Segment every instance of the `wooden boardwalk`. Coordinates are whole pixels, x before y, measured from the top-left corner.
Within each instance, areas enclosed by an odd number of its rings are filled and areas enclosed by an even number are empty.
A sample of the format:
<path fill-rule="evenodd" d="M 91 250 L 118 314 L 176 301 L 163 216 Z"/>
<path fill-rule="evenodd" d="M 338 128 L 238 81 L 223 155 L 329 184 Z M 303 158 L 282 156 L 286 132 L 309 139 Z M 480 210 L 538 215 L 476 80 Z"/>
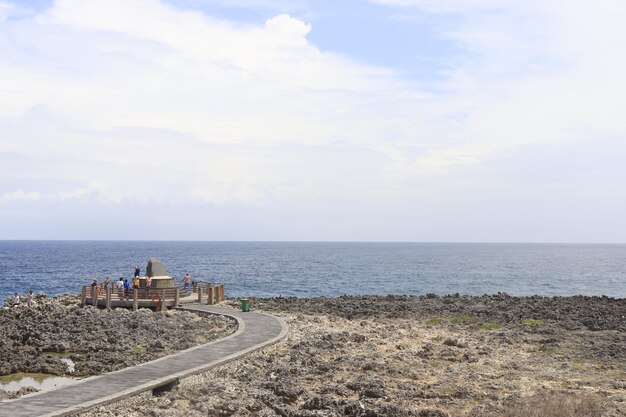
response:
<path fill-rule="evenodd" d="M 21 398 L 0 403 L 0 416 L 12 417 L 57 416 L 67 416 L 89 409 L 95 406 L 110 403 L 172 382 L 177 379 L 202 372 L 243 356 L 249 353 L 275 343 L 286 337 L 288 330 L 286 323 L 281 319 L 267 314 L 252 312 L 244 313 L 231 309 L 213 306 L 195 304 L 182 309 L 205 313 L 226 315 L 236 319 L 239 326 L 237 332 L 225 338 L 149 362 L 114 372 L 87 378 L 53 390 L 28 395 Z"/>

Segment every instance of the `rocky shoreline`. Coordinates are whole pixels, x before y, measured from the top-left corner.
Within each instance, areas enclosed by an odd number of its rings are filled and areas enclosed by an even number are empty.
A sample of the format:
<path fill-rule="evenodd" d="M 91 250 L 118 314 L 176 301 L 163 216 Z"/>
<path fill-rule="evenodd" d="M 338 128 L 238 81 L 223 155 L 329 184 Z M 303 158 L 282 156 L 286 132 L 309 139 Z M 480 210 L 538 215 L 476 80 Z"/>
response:
<path fill-rule="evenodd" d="M 90 306 L 81 307 L 77 296 L 64 295 L 48 300 L 41 298 L 30 309 L 25 305 L 0 310 L 0 358 L 0 376 L 25 373 L 44 374 L 60 376 L 85 377 L 121 369 L 167 355 L 226 336 L 236 331 L 236 322 L 221 316 L 202 318 L 195 314 L 182 311 L 171 311 L 157 314 L 147 309 L 141 309 L 136 312 L 126 309 L 100 310 Z M 20 392 L 0 392 L 0 398 L 14 398 L 34 390 L 24 389 Z M 71 360 L 74 365 L 71 373 L 68 368 L 67 359 Z"/>
<path fill-rule="evenodd" d="M 127 416 L 368 416 L 416 416 L 420 417 L 485 416 L 617 417 L 626 415 L 626 300 L 602 297 L 511 297 L 505 294 L 479 296 L 381 296 L 325 298 L 278 298 L 253 300 L 252 308 L 284 317 L 290 326 L 290 334 L 285 341 L 209 372 L 183 379 L 174 389 L 156 394 L 149 392 L 83 413 L 82 417 Z M 226 303 L 239 309 L 236 299 Z"/>
<path fill-rule="evenodd" d="M 300 417 L 321 416 L 414 416 L 423 417 L 466 416 L 526 416 L 561 417 L 626 416 L 626 300 L 603 297 L 509 297 L 506 293 L 486 296 L 408 296 L 313 298 L 308 299 L 280 298 L 254 300 L 252 308 L 285 317 L 291 328 L 287 341 L 204 374 L 185 378 L 174 390 L 155 396 L 150 393 L 83 413 L 82 417 L 128 416 L 278 416 Z M 231 306 L 238 309 L 238 303 L 232 300 Z"/>

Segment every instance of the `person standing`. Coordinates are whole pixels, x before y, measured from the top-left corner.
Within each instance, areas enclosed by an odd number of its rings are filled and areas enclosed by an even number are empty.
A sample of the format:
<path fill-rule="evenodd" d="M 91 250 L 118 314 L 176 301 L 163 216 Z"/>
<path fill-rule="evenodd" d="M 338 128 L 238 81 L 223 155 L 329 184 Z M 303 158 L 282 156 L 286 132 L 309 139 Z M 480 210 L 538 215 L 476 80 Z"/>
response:
<path fill-rule="evenodd" d="M 107 289 L 108 290 L 110 282 L 110 280 L 109 276 L 105 276 L 104 279 L 103 283 L 103 287 L 106 294 Z"/>
<path fill-rule="evenodd" d="M 12 298 L 12 303 L 13 307 L 17 307 L 20 305 L 21 299 L 18 293 L 19 292 L 15 292 L 14 296 Z"/>
<path fill-rule="evenodd" d="M 123 284 L 124 291 L 124 295 L 128 298 L 130 287 L 130 282 L 127 280 L 129 279 L 124 279 Z"/>
<path fill-rule="evenodd" d="M 33 292 L 31 288 L 28 292 L 27 297 L 27 305 L 29 308 L 32 307 L 33 296 Z"/>
<path fill-rule="evenodd" d="M 189 274 L 187 272 L 183 278 L 183 284 L 184 290 L 188 290 L 190 286 L 192 279 L 192 278 Z"/>
<path fill-rule="evenodd" d="M 121 277 L 117 283 L 118 298 L 121 300 L 123 299 L 124 293 L 124 279 L 122 278 Z"/>
<path fill-rule="evenodd" d="M 139 277 L 140 275 L 140 269 L 138 265 L 136 265 L 135 268 L 134 273 L 134 277 Z"/>

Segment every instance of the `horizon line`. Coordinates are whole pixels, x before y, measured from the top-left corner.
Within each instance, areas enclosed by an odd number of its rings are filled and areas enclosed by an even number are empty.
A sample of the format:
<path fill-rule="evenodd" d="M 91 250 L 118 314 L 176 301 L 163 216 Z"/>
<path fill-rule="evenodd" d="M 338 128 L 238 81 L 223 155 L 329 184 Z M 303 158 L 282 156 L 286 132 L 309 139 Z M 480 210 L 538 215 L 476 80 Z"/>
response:
<path fill-rule="evenodd" d="M 0 242 L 156 242 L 215 243 L 367 243 L 378 244 L 382 243 L 393 244 L 534 244 L 557 245 L 626 245 L 626 242 L 567 242 L 545 241 L 416 241 L 368 240 L 364 240 L 360 241 L 356 240 L 206 240 L 192 239 L 188 240 L 178 239 L 0 239 Z"/>

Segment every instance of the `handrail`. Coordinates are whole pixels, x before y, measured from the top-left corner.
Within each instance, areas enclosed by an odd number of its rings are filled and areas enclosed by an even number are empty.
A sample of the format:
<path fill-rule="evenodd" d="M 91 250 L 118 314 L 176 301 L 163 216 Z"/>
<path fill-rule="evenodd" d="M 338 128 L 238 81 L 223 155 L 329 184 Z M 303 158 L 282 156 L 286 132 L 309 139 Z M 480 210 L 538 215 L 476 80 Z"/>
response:
<path fill-rule="evenodd" d="M 123 289 L 114 289 L 110 286 L 106 291 L 104 288 L 96 286 L 82 286 L 81 291 L 81 305 L 86 305 L 88 300 L 95 306 L 102 305 L 100 299 L 104 302 L 107 309 L 112 308 L 112 302 L 122 303 L 122 306 L 131 306 L 127 302 L 132 302 L 132 306 L 133 310 L 138 310 L 140 302 L 142 306 L 154 307 L 158 310 L 165 311 L 166 304 L 175 307 L 179 305 L 180 297 L 180 289 L 176 287 L 164 288 L 144 288 L 134 289 L 127 291 Z"/>
<path fill-rule="evenodd" d="M 130 289 L 127 291 L 122 288 L 119 289 L 112 286 L 105 290 L 102 285 L 97 286 L 85 285 L 81 287 L 81 305 L 91 304 L 97 305 L 104 301 L 107 308 L 111 308 L 111 302 L 133 302 L 133 309 L 136 310 L 141 302 L 142 306 L 146 306 L 147 302 L 149 307 L 165 308 L 165 301 L 170 306 L 178 306 L 184 286 L 176 285 L 172 287 L 162 288 L 149 288 L 141 287 L 137 289 Z M 198 298 L 198 302 L 202 304 L 206 295 L 206 304 L 216 304 L 225 300 L 224 287 L 223 283 L 211 283 L 200 281 L 193 284 L 189 289 L 192 294 L 196 293 Z"/>
<path fill-rule="evenodd" d="M 189 291 L 193 294 L 197 294 L 197 300 L 201 305 L 204 301 L 204 293 L 206 296 L 206 303 L 210 305 L 216 304 L 220 302 L 225 300 L 224 285 L 223 283 L 211 283 L 204 281 L 194 281 L 186 290 L 184 285 L 176 285 L 183 291 Z"/>
<path fill-rule="evenodd" d="M 171 287 L 169 288 L 140 288 L 136 290 L 138 294 L 138 298 L 144 300 L 151 299 L 153 295 L 158 294 L 163 298 L 173 300 L 176 296 L 176 294 L 179 289 L 178 287 Z M 111 298 L 119 300 L 127 299 L 133 297 L 135 289 L 130 288 L 127 294 L 124 289 L 119 290 L 115 288 L 111 288 Z M 81 288 L 81 294 L 86 294 L 88 298 L 92 298 L 92 286 L 86 285 Z M 103 298 L 106 296 L 106 292 L 102 287 L 97 287 L 97 298 Z"/>

